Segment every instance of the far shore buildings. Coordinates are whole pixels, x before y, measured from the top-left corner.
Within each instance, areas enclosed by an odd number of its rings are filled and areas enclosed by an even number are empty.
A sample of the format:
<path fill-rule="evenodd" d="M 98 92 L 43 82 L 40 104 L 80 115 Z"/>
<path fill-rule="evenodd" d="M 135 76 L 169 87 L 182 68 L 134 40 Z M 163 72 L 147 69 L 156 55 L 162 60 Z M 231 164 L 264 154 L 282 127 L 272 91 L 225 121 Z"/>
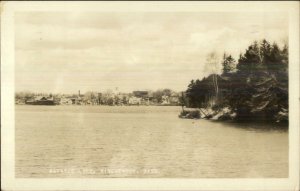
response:
<path fill-rule="evenodd" d="M 162 98 L 162 103 L 160 104 L 165 105 L 178 105 L 179 103 L 179 96 L 173 93 L 174 94 L 169 95 L 171 96 L 163 95 Z"/>
<path fill-rule="evenodd" d="M 78 92 L 78 95 L 69 96 L 65 97 L 65 101 L 66 99 L 67 103 L 71 103 L 69 102 L 71 101 L 73 105 L 82 105 L 83 103 L 83 97 L 85 96 L 80 94 L 80 89 Z"/>
<path fill-rule="evenodd" d="M 134 97 L 130 97 L 128 101 L 128 104 L 131 105 L 141 105 L 142 103 L 142 98 L 140 98 L 133 96 Z"/>
<path fill-rule="evenodd" d="M 73 100 L 69 98 L 61 97 L 63 98 L 61 98 L 59 103 L 62 105 L 72 105 L 73 104 Z"/>
<path fill-rule="evenodd" d="M 37 97 L 33 97 L 32 99 L 25 100 L 25 104 L 32 105 L 55 105 L 55 101 L 53 96 L 45 97 L 47 96 L 35 96 Z"/>
<path fill-rule="evenodd" d="M 179 105 L 179 94 L 173 92 L 170 96 L 166 95 L 161 95 L 161 97 L 156 97 L 155 92 L 144 90 L 137 90 L 130 93 L 123 93 L 119 92 L 117 88 L 113 91 L 108 91 L 103 93 L 91 92 L 86 92 L 85 94 L 81 94 L 78 90 L 78 94 L 68 95 L 63 94 L 49 95 L 44 95 L 40 96 L 33 94 L 29 96 L 20 95 L 16 95 L 15 104 L 24 104 L 28 101 L 37 100 L 45 101 L 47 100 L 51 100 L 57 105 L 112 105 L 110 106 L 119 105 L 119 106 L 126 105 Z"/>
<path fill-rule="evenodd" d="M 132 100 L 137 102 L 139 106 L 140 105 L 150 105 L 150 98 L 151 100 L 150 92 L 148 91 L 134 91 L 132 92 L 133 96 L 134 97 L 129 98 Z"/>

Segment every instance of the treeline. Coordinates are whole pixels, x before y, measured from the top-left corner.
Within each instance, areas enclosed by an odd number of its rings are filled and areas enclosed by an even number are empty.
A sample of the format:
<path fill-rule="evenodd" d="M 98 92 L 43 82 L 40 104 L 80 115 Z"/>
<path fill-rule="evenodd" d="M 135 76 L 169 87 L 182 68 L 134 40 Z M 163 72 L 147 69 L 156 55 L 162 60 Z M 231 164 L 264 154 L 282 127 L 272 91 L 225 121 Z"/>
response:
<path fill-rule="evenodd" d="M 191 81 L 186 92 L 185 104 L 189 107 L 196 108 L 210 108 L 217 113 L 227 108 L 231 112 L 230 116 L 234 116 L 234 120 L 250 120 L 283 121 L 288 122 L 288 45 L 281 48 L 275 43 L 270 44 L 267 40 L 252 43 L 246 50 L 245 53 L 240 55 L 237 61 L 230 55 L 224 54 L 222 61 L 218 64 L 222 64 L 222 73 L 218 74 L 214 73 L 200 80 L 199 79 Z M 208 62 L 215 63 L 217 57 L 213 54 L 209 56 Z"/>

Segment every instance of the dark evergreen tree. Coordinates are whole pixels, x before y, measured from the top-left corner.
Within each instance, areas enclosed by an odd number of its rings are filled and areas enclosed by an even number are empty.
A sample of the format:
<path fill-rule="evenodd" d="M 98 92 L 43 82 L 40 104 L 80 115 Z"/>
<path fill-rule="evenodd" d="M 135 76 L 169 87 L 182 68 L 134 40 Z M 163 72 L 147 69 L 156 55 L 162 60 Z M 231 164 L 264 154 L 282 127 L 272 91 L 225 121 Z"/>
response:
<path fill-rule="evenodd" d="M 266 120 L 288 120 L 288 49 L 287 45 L 280 49 L 276 43 L 270 44 L 267 40 L 263 40 L 259 43 L 255 42 L 246 49 L 245 53 L 240 55 L 237 65 L 232 57 L 224 55 L 222 63 L 223 67 L 223 71 L 222 75 L 211 74 L 211 75 L 201 80 L 191 81 L 186 92 L 189 107 L 205 107 L 212 106 L 210 103 L 213 99 L 215 95 L 215 86 L 214 81 L 218 80 L 218 87 L 221 97 L 220 101 L 214 103 L 216 107 L 214 108 L 226 107 L 230 107 L 232 111 L 236 113 L 236 119 L 241 120 L 251 120 L 255 119 Z M 234 66 L 238 69 L 234 72 Z"/>
<path fill-rule="evenodd" d="M 234 71 L 236 63 L 236 62 L 232 56 L 231 55 L 227 56 L 228 55 L 224 54 L 222 63 L 223 69 L 223 75 L 226 75 Z"/>

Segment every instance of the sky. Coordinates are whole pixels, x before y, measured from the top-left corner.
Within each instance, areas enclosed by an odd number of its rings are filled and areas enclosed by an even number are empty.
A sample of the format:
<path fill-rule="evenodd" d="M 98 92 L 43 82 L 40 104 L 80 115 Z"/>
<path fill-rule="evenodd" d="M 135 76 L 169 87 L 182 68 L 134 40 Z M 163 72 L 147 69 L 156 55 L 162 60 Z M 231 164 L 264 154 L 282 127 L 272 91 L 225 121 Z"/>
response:
<path fill-rule="evenodd" d="M 123 92 L 130 92 L 134 90 L 155 90 L 163 88 L 169 88 L 175 91 L 185 91 L 191 79 L 200 79 L 207 75 L 211 72 L 206 60 L 208 54 L 215 52 L 220 60 L 225 52 L 237 59 L 253 41 L 260 40 L 264 38 L 271 42 L 276 42 L 281 46 L 288 41 L 288 14 L 272 13 L 212 12 L 104 12 L 19 12 L 15 14 L 15 83 L 16 91 L 28 91 L 48 93 L 71 93 L 91 91 L 104 91 L 117 88 Z"/>

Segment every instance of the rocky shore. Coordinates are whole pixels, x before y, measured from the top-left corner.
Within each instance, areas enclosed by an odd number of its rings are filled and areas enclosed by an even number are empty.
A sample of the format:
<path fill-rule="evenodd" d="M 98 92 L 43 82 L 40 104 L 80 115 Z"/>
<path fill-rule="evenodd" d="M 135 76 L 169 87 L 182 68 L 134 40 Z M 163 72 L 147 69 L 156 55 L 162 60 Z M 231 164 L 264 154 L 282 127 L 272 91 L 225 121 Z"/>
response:
<path fill-rule="evenodd" d="M 179 115 L 180 118 L 191 119 L 208 119 L 218 121 L 246 121 L 246 119 L 242 119 L 242 118 L 237 116 L 236 112 L 232 111 L 230 108 L 226 107 L 218 110 L 213 110 L 210 108 L 184 108 Z M 286 110 L 282 110 L 275 115 L 273 121 L 269 121 L 267 122 L 284 123 L 288 123 L 288 111 Z M 258 117 L 253 117 L 251 118 L 247 117 L 247 120 L 259 121 L 263 121 L 263 117 L 257 116 Z"/>

